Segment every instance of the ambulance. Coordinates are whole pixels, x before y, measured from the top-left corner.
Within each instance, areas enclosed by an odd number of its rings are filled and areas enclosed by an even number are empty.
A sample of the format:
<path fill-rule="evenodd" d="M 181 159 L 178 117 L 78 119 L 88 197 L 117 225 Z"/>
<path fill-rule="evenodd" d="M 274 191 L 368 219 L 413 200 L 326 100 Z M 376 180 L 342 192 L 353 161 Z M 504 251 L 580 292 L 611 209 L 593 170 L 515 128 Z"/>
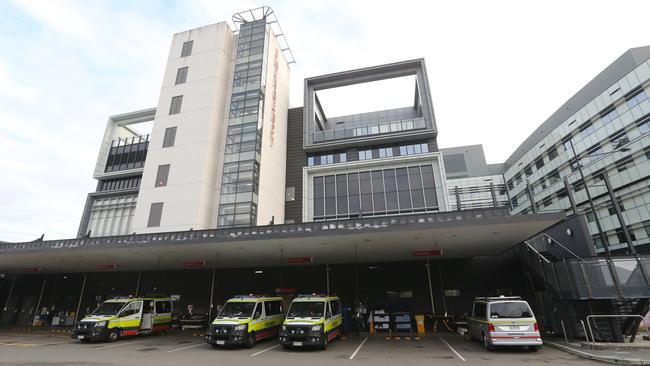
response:
<path fill-rule="evenodd" d="M 257 341 L 277 337 L 279 329 L 284 320 L 284 312 L 283 299 L 279 297 L 270 297 L 254 295 L 241 295 L 228 300 L 210 326 L 206 335 L 206 342 L 214 348 L 230 345 L 240 345 L 248 347 L 253 347 Z"/>
<path fill-rule="evenodd" d="M 301 295 L 293 300 L 287 312 L 285 320 L 280 331 L 280 342 L 286 350 L 295 347 L 317 347 L 324 350 L 327 349 L 328 343 L 340 336 L 342 323 L 342 311 L 340 299 L 336 296 L 320 295 Z"/>
<path fill-rule="evenodd" d="M 166 297 L 162 298 L 154 297 L 122 297 L 104 301 L 98 308 L 75 324 L 70 336 L 83 342 L 94 341 L 104 341 L 113 342 L 123 337 L 163 332 L 171 328 L 172 314 L 172 299 Z"/>

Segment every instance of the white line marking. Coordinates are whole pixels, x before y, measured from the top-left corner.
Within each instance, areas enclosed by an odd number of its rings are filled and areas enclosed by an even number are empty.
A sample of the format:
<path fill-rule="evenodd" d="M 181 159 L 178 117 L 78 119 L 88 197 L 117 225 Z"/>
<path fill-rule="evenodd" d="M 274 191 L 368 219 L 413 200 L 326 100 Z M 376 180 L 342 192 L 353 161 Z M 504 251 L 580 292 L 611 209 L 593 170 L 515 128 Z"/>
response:
<path fill-rule="evenodd" d="M 466 359 L 459 354 L 449 343 L 442 338 L 443 337 L 438 336 L 438 337 L 453 353 L 464 362 L 466 362 Z"/>
<path fill-rule="evenodd" d="M 368 337 L 367 336 L 355 350 L 354 353 L 348 358 L 351 360 L 353 359 L 362 347 L 368 339 Z"/>
<path fill-rule="evenodd" d="M 98 347 L 93 348 L 95 349 L 105 349 L 118 347 L 125 346 L 133 344 L 140 343 L 146 341 L 146 339 L 144 339 L 142 340 L 136 341 L 122 342 L 118 344 L 104 346 Z"/>
<path fill-rule="evenodd" d="M 265 352 L 271 350 L 280 346 L 280 344 L 277 344 L 273 346 L 263 350 L 255 353 L 250 356 L 251 357 L 253 357 Z"/>
<path fill-rule="evenodd" d="M 564 350 L 569 353 L 574 352 L 590 357 L 590 359 L 594 359 L 598 360 L 605 359 L 614 360 L 613 364 L 621 361 L 619 359 L 618 362 L 616 357 L 607 356 L 603 356 L 592 353 L 579 350 L 572 347 L 566 346 L 553 342 L 548 341 L 544 341 L 544 343 L 552 344 L 553 345 Z M 606 362 L 610 362 L 608 361 L 603 361 Z"/>
<path fill-rule="evenodd" d="M 207 344 L 204 342 L 203 342 L 193 345 L 180 348 L 172 350 L 169 350 L 168 353 L 170 353 L 183 350 L 200 346 Z"/>

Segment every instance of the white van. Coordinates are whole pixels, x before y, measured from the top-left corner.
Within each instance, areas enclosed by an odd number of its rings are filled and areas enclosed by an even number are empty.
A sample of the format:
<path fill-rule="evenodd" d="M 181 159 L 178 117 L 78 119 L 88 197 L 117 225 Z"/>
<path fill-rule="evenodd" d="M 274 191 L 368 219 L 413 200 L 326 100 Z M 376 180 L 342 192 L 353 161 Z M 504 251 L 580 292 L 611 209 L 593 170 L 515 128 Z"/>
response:
<path fill-rule="evenodd" d="M 467 317 L 469 330 L 472 339 L 482 341 L 486 350 L 491 351 L 497 346 L 525 346 L 534 351 L 541 349 L 543 345 L 538 324 L 528 303 L 519 297 L 501 297 L 478 297 L 474 300 L 471 314 Z"/>

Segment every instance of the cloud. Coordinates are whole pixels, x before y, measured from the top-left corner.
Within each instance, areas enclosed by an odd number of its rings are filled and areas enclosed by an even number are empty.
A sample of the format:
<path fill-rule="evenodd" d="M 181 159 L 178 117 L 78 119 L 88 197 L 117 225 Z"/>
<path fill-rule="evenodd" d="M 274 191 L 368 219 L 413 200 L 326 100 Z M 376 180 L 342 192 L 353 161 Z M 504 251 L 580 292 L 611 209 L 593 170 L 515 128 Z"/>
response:
<path fill-rule="evenodd" d="M 291 106 L 302 106 L 302 84 L 305 77 L 421 57 L 425 57 L 439 133 L 439 145 L 443 147 L 483 143 L 489 162 L 502 162 L 542 122 L 568 98 L 628 48 L 650 43 L 645 20 L 650 4 L 645 1 L 628 1 L 625 6 L 612 7 L 608 1 L 452 1 L 284 1 L 271 1 L 298 63 L 291 68 Z M 108 116 L 156 106 L 172 33 L 224 20 L 229 21 L 233 13 L 260 5 L 255 1 L 231 2 L 204 0 L 151 2 L 114 2 L 86 0 L 0 2 L 0 71 L 0 170 L 4 173 L 0 183 L 0 240 L 30 240 L 45 232 L 48 238 L 74 237 L 87 194 L 96 188 L 92 173 Z M 365 98 L 380 98 L 380 94 L 370 93 Z"/>

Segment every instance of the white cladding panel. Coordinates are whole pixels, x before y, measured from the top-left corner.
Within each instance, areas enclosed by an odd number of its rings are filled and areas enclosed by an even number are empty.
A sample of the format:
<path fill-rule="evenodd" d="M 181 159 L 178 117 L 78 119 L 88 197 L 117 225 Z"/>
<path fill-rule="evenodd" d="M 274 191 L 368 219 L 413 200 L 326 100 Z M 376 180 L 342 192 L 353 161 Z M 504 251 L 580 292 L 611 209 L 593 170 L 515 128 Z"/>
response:
<path fill-rule="evenodd" d="M 273 32 L 269 29 L 266 80 L 266 90 L 263 115 L 263 131 L 261 153 L 259 187 L 257 219 L 257 225 L 267 225 L 273 216 L 275 225 L 284 223 L 286 162 L 287 136 L 287 126 L 289 102 L 289 67 L 279 47 Z"/>
<path fill-rule="evenodd" d="M 179 33 L 174 35 L 164 77 L 134 218 L 133 229 L 137 233 L 210 228 L 215 226 L 218 195 L 218 178 L 221 174 L 223 152 L 220 147 L 226 130 L 225 118 L 231 81 L 233 52 L 236 38 L 227 24 L 223 22 Z M 151 203 L 164 202 L 160 227 L 147 228 Z M 170 164 L 168 180 L 166 187 L 154 187 L 158 165 Z M 169 127 L 177 127 L 174 147 L 162 148 L 165 130 Z M 171 97 L 183 95 L 180 113 L 169 115 Z M 179 68 L 188 66 L 186 83 L 175 85 L 176 75 Z M 186 57 L 180 57 L 183 43 L 191 40 L 193 44 L 191 54 Z"/>

